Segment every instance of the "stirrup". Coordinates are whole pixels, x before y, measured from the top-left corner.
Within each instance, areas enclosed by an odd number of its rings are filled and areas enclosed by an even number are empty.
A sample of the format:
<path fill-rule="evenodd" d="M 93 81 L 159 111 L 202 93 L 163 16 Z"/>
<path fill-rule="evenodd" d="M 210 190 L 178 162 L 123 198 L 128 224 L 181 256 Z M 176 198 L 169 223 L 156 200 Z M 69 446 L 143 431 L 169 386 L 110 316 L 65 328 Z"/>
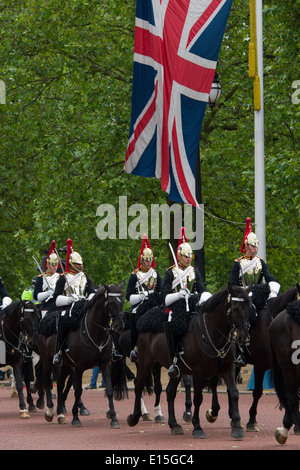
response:
<path fill-rule="evenodd" d="M 113 349 L 112 352 L 112 361 L 115 362 L 119 360 L 123 359 L 123 355 L 122 355 L 115 349 Z"/>
<path fill-rule="evenodd" d="M 53 360 L 53 365 L 60 365 L 62 361 L 62 352 L 60 351 L 54 355 Z"/>
<path fill-rule="evenodd" d="M 234 364 L 238 367 L 245 367 L 247 365 L 247 361 L 245 360 L 244 356 L 240 354 L 241 355 L 238 355 L 234 361 Z"/>
<path fill-rule="evenodd" d="M 137 362 L 138 358 L 138 352 L 136 346 L 130 353 L 130 358 L 131 362 L 135 362 L 133 363 Z"/>
<path fill-rule="evenodd" d="M 168 376 L 171 378 L 179 378 L 180 376 L 180 370 L 177 364 L 177 360 L 176 356 L 173 360 L 173 362 L 169 368 L 168 371 Z"/>

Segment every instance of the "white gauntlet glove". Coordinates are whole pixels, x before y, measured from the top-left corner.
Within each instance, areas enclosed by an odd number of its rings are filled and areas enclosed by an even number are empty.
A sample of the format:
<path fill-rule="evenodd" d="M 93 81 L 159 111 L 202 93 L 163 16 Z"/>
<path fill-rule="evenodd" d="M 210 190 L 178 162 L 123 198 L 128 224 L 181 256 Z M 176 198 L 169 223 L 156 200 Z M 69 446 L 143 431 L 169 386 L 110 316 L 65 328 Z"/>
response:
<path fill-rule="evenodd" d="M 49 290 L 42 292 L 38 293 L 37 298 L 37 299 L 39 302 L 43 302 L 47 299 L 52 295 L 53 295 L 54 290 L 53 289 L 49 289 Z"/>
<path fill-rule="evenodd" d="M 198 306 L 199 306 L 209 299 L 211 296 L 212 298 L 212 294 L 208 292 L 203 292 L 200 297 L 198 304 Z"/>
<path fill-rule="evenodd" d="M 56 300 L 56 305 L 57 307 L 61 307 L 69 305 L 73 302 L 75 301 L 73 294 L 70 296 L 59 295 Z"/>
<path fill-rule="evenodd" d="M 184 288 L 179 291 L 179 292 L 168 294 L 165 298 L 165 305 L 168 306 L 179 300 L 184 298 L 189 295 L 189 290 L 185 288 Z"/>
<path fill-rule="evenodd" d="M 280 289 L 280 284 L 274 281 L 270 281 L 272 282 L 269 282 L 270 293 L 268 299 L 268 300 L 272 298 L 277 297 L 278 294 Z"/>
<path fill-rule="evenodd" d="M 12 299 L 10 297 L 6 296 L 5 296 L 2 301 L 2 309 L 6 308 L 8 306 L 12 303 Z"/>
<path fill-rule="evenodd" d="M 148 292 L 146 291 L 142 291 L 138 294 L 132 294 L 130 297 L 129 301 L 132 307 L 133 306 L 137 304 L 143 300 L 148 297 Z"/>

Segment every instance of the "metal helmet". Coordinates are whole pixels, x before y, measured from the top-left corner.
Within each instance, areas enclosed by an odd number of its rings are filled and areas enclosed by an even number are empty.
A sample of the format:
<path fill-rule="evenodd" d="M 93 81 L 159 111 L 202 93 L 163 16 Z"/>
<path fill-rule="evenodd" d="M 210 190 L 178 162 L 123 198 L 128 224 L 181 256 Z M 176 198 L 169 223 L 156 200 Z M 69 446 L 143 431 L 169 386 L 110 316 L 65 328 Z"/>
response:
<path fill-rule="evenodd" d="M 73 251 L 70 256 L 69 263 L 73 269 L 78 270 L 77 267 L 73 266 L 76 264 L 77 265 L 83 265 L 83 261 L 81 255 L 77 252 Z"/>
<path fill-rule="evenodd" d="M 192 249 L 189 243 L 185 242 L 184 242 L 179 245 L 177 252 L 178 257 L 183 256 L 185 256 L 192 259 L 193 253 Z"/>
<path fill-rule="evenodd" d="M 257 247 L 259 246 L 259 241 L 255 233 L 251 232 L 247 237 L 245 241 L 245 244 Z"/>
<path fill-rule="evenodd" d="M 144 234 L 143 236 L 143 240 L 141 249 L 138 262 L 138 270 L 140 267 L 141 261 L 144 260 L 151 261 L 151 267 L 155 267 L 155 264 L 153 252 L 150 245 L 147 234 Z"/>
<path fill-rule="evenodd" d="M 58 265 L 59 263 L 58 257 L 57 257 L 56 253 L 52 253 L 48 256 L 47 261 L 47 266 L 50 267 L 50 265 Z"/>

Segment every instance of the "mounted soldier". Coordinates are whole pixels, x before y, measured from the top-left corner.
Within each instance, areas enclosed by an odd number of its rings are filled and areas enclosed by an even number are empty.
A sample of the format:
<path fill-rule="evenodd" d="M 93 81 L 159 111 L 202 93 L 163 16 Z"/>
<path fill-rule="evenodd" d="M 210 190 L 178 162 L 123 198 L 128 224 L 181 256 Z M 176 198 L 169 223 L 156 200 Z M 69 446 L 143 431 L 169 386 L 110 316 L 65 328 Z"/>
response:
<path fill-rule="evenodd" d="M 174 255 L 175 265 L 172 265 L 166 272 L 162 289 L 162 294 L 164 301 L 169 313 L 168 320 L 165 325 L 170 350 L 172 359 L 172 363 L 168 371 L 170 377 L 179 377 L 179 369 L 177 365 L 179 345 L 181 338 L 184 333 L 184 329 L 189 319 L 189 298 L 193 297 L 196 306 L 200 305 L 211 297 L 211 293 L 207 292 L 200 272 L 197 267 L 191 265 L 193 253 L 190 245 L 187 240 L 185 228 L 182 227 L 176 254 L 176 259 Z M 180 300 L 185 299 L 184 303 Z"/>
<path fill-rule="evenodd" d="M 37 278 L 35 283 L 34 294 L 33 296 L 34 300 L 40 302 L 40 309 L 43 317 L 49 309 L 54 306 L 53 295 L 55 290 L 56 284 L 60 277 L 60 273 L 58 272 L 59 264 L 61 264 L 57 253 L 55 240 L 53 240 L 47 257 L 44 263 L 44 271 Z"/>
<path fill-rule="evenodd" d="M 270 291 L 268 298 L 268 300 L 277 296 L 280 289 L 280 284 L 276 282 L 275 277 L 271 274 L 265 261 L 257 255 L 259 245 L 259 241 L 255 233 L 252 231 L 251 218 L 246 218 L 246 226 L 243 241 L 239 251 L 244 254 L 235 260 L 231 272 L 231 277 L 230 281 L 232 285 L 241 286 L 246 289 L 252 283 L 258 285 L 267 284 Z M 242 354 L 239 354 L 235 361 L 238 366 L 245 366 L 246 362 Z"/>
<path fill-rule="evenodd" d="M 156 266 L 153 253 L 146 233 L 143 237 L 142 246 L 140 252 L 137 269 L 132 272 L 128 282 L 126 295 L 126 299 L 130 302 L 132 308 L 131 335 L 131 347 L 130 360 L 133 362 L 137 362 L 138 356 L 138 350 L 137 346 L 138 332 L 136 326 L 136 311 L 145 299 L 148 299 L 150 294 L 161 291 L 162 283 L 161 277 L 158 271 L 154 268 Z"/>
<path fill-rule="evenodd" d="M 64 336 L 61 330 L 61 316 L 69 314 L 70 308 L 77 302 L 82 299 L 90 299 L 95 293 L 95 289 L 92 281 L 88 274 L 83 271 L 83 261 L 81 255 L 73 250 L 73 244 L 71 239 L 67 239 L 67 247 L 66 270 L 59 278 L 56 284 L 55 290 L 53 294 L 53 299 L 56 305 L 60 309 L 58 313 L 57 330 L 56 349 L 53 361 L 53 365 L 60 365 L 61 363 L 62 348 L 64 341 Z"/>

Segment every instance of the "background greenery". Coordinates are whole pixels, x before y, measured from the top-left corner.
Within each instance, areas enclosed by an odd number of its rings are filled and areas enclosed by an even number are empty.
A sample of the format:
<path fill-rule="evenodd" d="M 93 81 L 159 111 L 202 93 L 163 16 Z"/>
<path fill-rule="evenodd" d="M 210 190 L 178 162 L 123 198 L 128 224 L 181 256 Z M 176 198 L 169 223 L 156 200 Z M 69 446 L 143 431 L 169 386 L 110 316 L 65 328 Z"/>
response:
<path fill-rule="evenodd" d="M 80 252 L 84 260 L 84 267 L 96 284 L 103 282 L 118 282 L 129 277 L 131 267 L 127 254 L 136 266 L 141 245 L 140 240 L 101 240 L 96 236 L 97 208 L 102 203 L 113 204 L 118 212 L 119 196 L 128 196 L 128 207 L 134 203 L 146 204 L 150 211 L 151 204 L 161 204 L 167 201 L 158 180 L 136 177 L 123 171 L 130 121 L 135 8 L 135 0 L 15 0 L 2 0 L 0 6 L 0 78 L 6 84 L 6 105 L 0 105 L 0 273 L 10 296 L 17 299 L 36 273 L 32 255 L 39 258 L 55 239 L 58 247 L 65 246 L 67 238 L 72 238 L 75 250 Z M 242 241 L 247 215 L 254 221 L 254 116 L 252 90 L 252 80 L 248 78 L 249 2 L 236 0 L 233 4 L 219 58 L 218 70 L 222 87 L 222 96 L 213 110 L 207 109 L 200 142 L 202 196 L 205 209 L 205 264 L 207 287 L 213 293 L 228 281 L 233 260 Z M 292 83 L 299 78 L 299 0 L 264 1 L 264 64 L 267 261 L 270 269 L 285 290 L 299 281 L 300 173 L 299 150 L 299 105 L 291 103 Z M 170 262 L 167 240 L 151 240 L 158 269 L 163 275 Z"/>

